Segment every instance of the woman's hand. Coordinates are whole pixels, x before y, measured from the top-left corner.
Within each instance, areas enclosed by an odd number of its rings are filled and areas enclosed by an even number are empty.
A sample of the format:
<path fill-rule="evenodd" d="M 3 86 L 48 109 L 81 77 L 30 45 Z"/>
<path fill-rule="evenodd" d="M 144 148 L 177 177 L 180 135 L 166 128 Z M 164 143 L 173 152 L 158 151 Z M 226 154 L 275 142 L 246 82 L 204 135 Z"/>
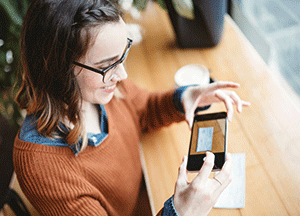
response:
<path fill-rule="evenodd" d="M 205 161 L 201 169 L 196 177 L 190 183 L 187 179 L 187 172 L 186 168 L 187 164 L 187 157 L 185 156 L 182 164 L 179 169 L 179 174 L 178 179 L 176 183 L 174 197 L 174 205 L 177 212 L 180 216 L 188 215 L 194 215 L 201 216 L 208 215 L 213 206 L 217 201 L 223 190 L 228 186 L 231 181 L 232 160 L 230 154 L 227 154 L 226 161 L 221 171 L 212 179 L 208 178 L 211 172 L 214 164 L 214 153 L 207 152 Z"/>
<path fill-rule="evenodd" d="M 191 129 L 193 123 L 194 113 L 197 107 L 201 107 L 209 105 L 213 103 L 219 102 L 223 102 L 225 104 L 229 121 L 231 122 L 234 110 L 232 105 L 236 105 L 238 112 L 242 112 L 242 106 L 250 106 L 250 103 L 242 100 L 240 98 L 234 91 L 224 90 L 222 88 L 237 88 L 241 85 L 237 84 L 239 83 L 219 81 L 203 86 L 192 86 L 187 89 L 186 90 L 183 95 L 183 106 L 185 111 L 185 115 Z"/>

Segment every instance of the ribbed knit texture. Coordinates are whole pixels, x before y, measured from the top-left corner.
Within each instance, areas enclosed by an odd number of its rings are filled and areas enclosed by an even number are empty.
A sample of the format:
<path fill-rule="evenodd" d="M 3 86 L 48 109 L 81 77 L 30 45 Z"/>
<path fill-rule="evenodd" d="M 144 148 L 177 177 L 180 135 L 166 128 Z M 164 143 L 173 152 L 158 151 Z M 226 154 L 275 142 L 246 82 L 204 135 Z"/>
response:
<path fill-rule="evenodd" d="M 121 87 L 124 99 L 113 99 L 109 104 L 105 105 L 108 119 L 108 137 L 97 147 L 89 146 L 76 157 L 69 147 L 60 147 L 37 144 L 23 141 L 16 137 L 14 149 L 14 164 L 18 180 L 24 193 L 36 209 L 43 215 L 134 215 L 133 211 L 136 205 L 142 180 L 142 171 L 139 152 L 139 145 L 141 132 L 150 132 L 172 123 L 184 120 L 184 116 L 176 110 L 172 101 L 174 90 L 162 93 L 149 93 L 138 88 L 129 81 L 124 81 Z"/>

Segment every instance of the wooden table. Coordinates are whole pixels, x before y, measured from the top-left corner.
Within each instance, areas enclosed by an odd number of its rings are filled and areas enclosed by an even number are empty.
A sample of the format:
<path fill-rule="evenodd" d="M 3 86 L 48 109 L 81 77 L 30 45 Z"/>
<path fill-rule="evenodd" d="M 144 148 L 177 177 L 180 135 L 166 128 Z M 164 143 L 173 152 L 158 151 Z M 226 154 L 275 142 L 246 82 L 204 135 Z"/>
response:
<path fill-rule="evenodd" d="M 246 153 L 246 206 L 242 209 L 227 210 L 221 209 L 213 209 L 209 215 L 281 215 L 300 215 L 300 137 L 299 133 L 300 117 L 300 102 L 298 98 L 279 75 L 269 69 L 229 16 L 225 20 L 224 35 L 219 45 L 213 48 L 205 49 L 181 49 L 176 46 L 174 33 L 166 11 L 161 10 L 155 3 L 151 3 L 139 22 L 145 31 L 143 40 L 140 44 L 133 46 L 127 62 L 129 77 L 138 85 L 149 90 L 167 90 L 174 87 L 174 74 L 182 66 L 193 63 L 202 64 L 209 68 L 212 72 L 211 76 L 218 80 L 228 80 L 240 83 L 241 87 L 236 90 L 240 97 L 253 103 L 250 108 L 244 108 L 242 114 L 235 113 L 233 120 L 229 125 L 229 140 L 228 153 Z M 173 194 L 178 172 L 178 168 L 181 163 L 183 155 L 187 155 L 190 136 L 190 131 L 187 124 L 183 122 L 143 136 L 142 141 L 143 155 L 147 185 L 152 207 L 153 213 L 157 213 L 167 199 Z M 210 108 L 209 112 L 221 111 L 225 110 L 224 104 L 215 104 Z"/>

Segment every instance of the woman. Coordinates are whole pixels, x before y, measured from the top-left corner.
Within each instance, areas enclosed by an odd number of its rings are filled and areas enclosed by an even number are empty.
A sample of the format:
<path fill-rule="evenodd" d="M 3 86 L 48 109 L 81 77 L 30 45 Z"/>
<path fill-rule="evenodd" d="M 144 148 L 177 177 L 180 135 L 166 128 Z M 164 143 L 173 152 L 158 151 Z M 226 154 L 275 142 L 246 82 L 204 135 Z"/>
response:
<path fill-rule="evenodd" d="M 196 106 L 206 106 L 212 103 L 223 101 L 227 107 L 229 120 L 233 116 L 233 105 L 237 106 L 238 111 L 249 103 L 243 101 L 232 91 L 220 90 L 228 87 L 237 88 L 238 84 L 230 82 L 219 82 L 203 87 L 191 86 L 159 93 L 150 93 L 137 87 L 129 81 L 123 64 L 133 41 L 127 37 L 126 27 L 119 10 L 113 3 L 107 0 L 33 0 L 23 23 L 21 43 L 23 72 L 22 83 L 17 99 L 21 109 L 26 109 L 27 116 L 15 140 L 14 155 L 15 170 L 23 192 L 41 215 L 134 215 L 139 203 L 138 197 L 142 184 L 142 171 L 139 154 L 139 140 L 142 132 L 149 132 L 186 119 L 191 123 Z M 207 178 L 213 166 L 214 156 L 208 152 L 205 164 L 193 182 L 186 182 L 186 157 L 181 165 L 174 195 L 166 201 L 159 215 L 207 215 L 220 194 L 230 182 L 231 162 L 230 156 L 217 177 L 222 182 Z"/>

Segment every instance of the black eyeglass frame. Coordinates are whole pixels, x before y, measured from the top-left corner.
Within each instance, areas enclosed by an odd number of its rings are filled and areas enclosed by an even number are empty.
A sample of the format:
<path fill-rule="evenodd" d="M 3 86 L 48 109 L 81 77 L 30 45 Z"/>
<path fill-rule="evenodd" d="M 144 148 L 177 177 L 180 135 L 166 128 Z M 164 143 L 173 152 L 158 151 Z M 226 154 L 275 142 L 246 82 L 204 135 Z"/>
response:
<path fill-rule="evenodd" d="M 105 79 L 105 74 L 111 69 L 115 67 L 119 64 L 123 63 L 131 47 L 133 40 L 127 37 L 128 43 L 127 47 L 125 51 L 121 57 L 121 58 L 111 65 L 102 70 L 88 66 L 84 64 L 77 62 L 74 61 L 73 63 L 76 65 L 81 67 L 92 71 L 102 75 L 103 77 L 103 81 L 105 84 L 104 77 Z M 111 79 L 110 77 L 108 81 Z"/>

